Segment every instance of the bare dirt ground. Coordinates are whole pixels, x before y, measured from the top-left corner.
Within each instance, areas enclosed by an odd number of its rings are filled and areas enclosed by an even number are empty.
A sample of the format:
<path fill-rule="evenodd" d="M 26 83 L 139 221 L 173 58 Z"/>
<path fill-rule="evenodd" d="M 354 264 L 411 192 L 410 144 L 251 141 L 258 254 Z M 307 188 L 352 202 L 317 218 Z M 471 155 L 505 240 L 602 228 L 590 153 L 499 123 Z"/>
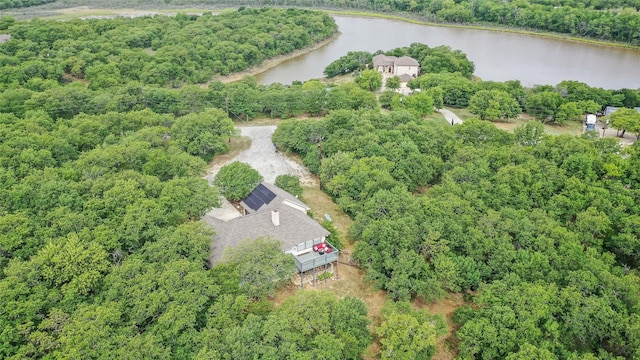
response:
<path fill-rule="evenodd" d="M 321 282 L 314 287 L 307 285 L 304 289 L 321 290 L 328 290 L 340 297 L 344 297 L 348 296 L 360 298 L 365 304 L 367 308 L 368 317 L 371 321 L 370 330 L 373 333 L 376 327 L 380 325 L 380 312 L 386 300 L 386 292 L 379 290 L 374 290 L 365 279 L 364 271 L 356 267 L 343 264 L 338 264 L 338 279 Z M 380 347 L 375 340 L 365 351 L 363 355 L 363 359 L 379 359 Z"/>
<path fill-rule="evenodd" d="M 324 214 L 328 214 L 331 218 L 336 228 L 338 229 L 345 244 L 349 243 L 348 230 L 351 225 L 352 221 L 333 201 L 330 196 L 321 190 L 319 186 L 319 180 L 316 179 L 313 185 L 304 186 L 304 190 L 302 195 L 301 200 L 310 206 L 315 219 L 320 222 L 324 221 Z"/>
<path fill-rule="evenodd" d="M 213 158 L 209 165 L 211 167 L 216 166 L 220 166 L 221 164 L 225 164 L 231 161 L 237 157 L 241 152 L 245 151 L 250 148 L 251 142 L 251 138 L 247 137 L 240 136 L 232 138 L 229 144 L 229 152 L 225 154 L 217 155 Z"/>
<path fill-rule="evenodd" d="M 438 338 L 436 344 L 437 348 L 436 353 L 433 358 L 435 360 L 454 360 L 457 356 L 458 341 L 455 335 L 456 328 L 453 323 L 452 318 L 454 311 L 459 307 L 464 305 L 464 301 L 461 294 L 450 294 L 447 298 L 430 303 L 426 303 L 421 299 L 417 299 L 414 303 L 415 306 L 422 309 L 427 309 L 431 315 L 442 315 L 447 322 L 448 332 L 445 336 Z"/>

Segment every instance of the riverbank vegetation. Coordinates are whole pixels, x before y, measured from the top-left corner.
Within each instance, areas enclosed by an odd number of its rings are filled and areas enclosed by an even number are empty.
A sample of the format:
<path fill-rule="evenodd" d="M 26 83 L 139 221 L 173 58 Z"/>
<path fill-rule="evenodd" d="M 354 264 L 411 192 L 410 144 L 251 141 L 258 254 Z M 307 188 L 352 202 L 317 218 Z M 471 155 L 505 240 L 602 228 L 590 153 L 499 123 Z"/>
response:
<path fill-rule="evenodd" d="M 104 20 L 73 20 L 64 22 L 41 20 L 15 23 L 6 30 L 12 37 L 11 41 L 2 47 L 3 53 L 1 85 L 14 84 L 24 87 L 29 79 L 38 78 L 43 82 L 42 87 L 51 87 L 51 82 L 60 83 L 75 79 L 89 81 L 89 89 L 103 89 L 135 81 L 147 85 L 178 87 L 185 84 L 205 83 L 215 75 L 226 75 L 232 72 L 239 72 L 271 58 L 303 48 L 330 36 L 337 31 L 337 26 L 331 17 L 323 13 L 292 9 L 282 10 L 262 8 L 228 12 L 215 16 L 210 13 L 201 16 L 180 14 L 173 17 L 161 16 L 151 17 L 119 18 Z"/>
<path fill-rule="evenodd" d="M 206 2 L 210 6 L 274 6 L 320 8 L 339 10 L 357 10 L 398 15 L 433 23 L 442 23 L 497 26 L 563 34 L 575 37 L 617 42 L 640 47 L 640 4 L 634 0 L 603 1 L 597 0 L 584 2 L 553 0 L 535 0 L 512 2 L 505 2 L 497 0 L 467 1 L 458 2 L 435 0 L 398 1 L 382 0 L 341 1 L 336 0 L 217 0 Z M 202 4 L 198 1 L 182 0 L 161 1 L 157 0 L 144 0 L 135 5 L 139 6 L 163 8 L 169 6 L 181 7 Z M 68 6 L 88 5 L 100 8 L 105 6 L 104 2 L 89 0 L 73 3 L 64 3 Z M 111 1 L 108 6 L 130 8 L 132 5 L 130 1 Z"/>
<path fill-rule="evenodd" d="M 398 48 L 387 51 L 380 50 L 373 54 L 365 51 L 350 52 L 326 66 L 323 72 L 328 78 L 332 78 L 336 76 L 351 73 L 357 70 L 361 71 L 368 68 L 372 68 L 372 59 L 374 55 L 383 54 L 396 57 L 407 56 L 414 58 L 422 65 L 421 70 L 422 73 L 439 73 L 443 72 L 452 73 L 458 73 L 467 78 L 471 79 L 475 69 L 473 62 L 469 61 L 466 55 L 459 50 L 453 50 L 449 46 L 443 45 L 435 47 L 430 47 L 424 44 L 414 43 L 407 47 Z"/>
<path fill-rule="evenodd" d="M 55 2 L 57 0 L 0 0 L 0 9 L 9 9 L 29 7 Z"/>

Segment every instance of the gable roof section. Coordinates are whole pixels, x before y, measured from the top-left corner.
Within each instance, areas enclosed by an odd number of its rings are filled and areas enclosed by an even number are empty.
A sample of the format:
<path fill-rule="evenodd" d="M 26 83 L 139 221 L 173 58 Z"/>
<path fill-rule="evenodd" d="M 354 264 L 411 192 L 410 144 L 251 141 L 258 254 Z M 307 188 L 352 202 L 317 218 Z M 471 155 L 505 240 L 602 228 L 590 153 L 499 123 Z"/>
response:
<path fill-rule="evenodd" d="M 310 210 L 310 207 L 291 194 L 276 186 L 262 181 L 245 199 L 241 200 L 241 204 L 245 209 L 249 213 L 277 208 L 288 201 L 307 211 Z"/>
<path fill-rule="evenodd" d="M 403 56 L 399 58 L 395 56 L 389 56 L 380 54 L 373 57 L 373 67 L 384 66 L 419 66 L 418 61 L 408 56 Z"/>
<path fill-rule="evenodd" d="M 617 111 L 618 109 L 618 107 L 607 106 L 605 109 L 605 115 L 607 116 Z"/>
<path fill-rule="evenodd" d="M 608 116 L 613 113 L 614 113 L 620 109 L 617 107 L 607 106 L 604 112 L 606 116 Z M 635 109 L 639 114 L 640 112 L 640 107 L 636 107 L 632 109 Z"/>
<path fill-rule="evenodd" d="M 414 77 L 408 74 L 403 74 L 398 76 L 401 82 L 404 83 L 405 83 L 413 79 L 414 79 Z"/>
<path fill-rule="evenodd" d="M 408 56 L 403 56 L 401 57 L 396 59 L 395 61 L 395 65 L 398 66 L 419 66 L 419 65 L 418 61 Z"/>
<path fill-rule="evenodd" d="M 374 67 L 383 66 L 393 66 L 395 61 L 398 58 L 394 56 L 388 56 L 381 54 L 380 54 L 373 57 L 373 65 Z"/>
<path fill-rule="evenodd" d="M 287 251 L 302 242 L 326 237 L 330 233 L 314 220 L 304 213 L 289 206 L 282 205 L 278 207 L 279 217 L 279 226 L 274 226 L 271 219 L 271 211 L 261 211 L 226 221 L 220 220 L 206 215 L 201 219 L 216 230 L 216 235 L 211 245 L 210 263 L 213 265 L 221 261 L 227 248 L 236 246 L 245 239 L 253 239 L 264 236 L 270 236 L 281 241 L 283 251 Z"/>

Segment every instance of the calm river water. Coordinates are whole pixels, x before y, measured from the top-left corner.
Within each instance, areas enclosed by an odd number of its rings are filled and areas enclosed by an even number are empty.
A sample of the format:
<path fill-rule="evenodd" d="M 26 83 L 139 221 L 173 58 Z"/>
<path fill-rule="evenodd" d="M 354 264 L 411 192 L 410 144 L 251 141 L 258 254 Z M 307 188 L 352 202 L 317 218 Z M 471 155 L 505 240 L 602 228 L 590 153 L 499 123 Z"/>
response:
<path fill-rule="evenodd" d="M 543 84 L 555 85 L 563 80 L 577 80 L 593 86 L 611 89 L 629 88 L 634 89 L 640 88 L 640 50 L 588 44 L 565 40 L 494 31 L 427 26 L 386 19 L 334 16 L 342 35 L 336 40 L 320 49 L 285 62 L 276 67 L 256 76 L 258 82 L 265 84 L 277 82 L 288 84 L 295 80 L 303 81 L 324 76 L 322 71 L 328 64 L 351 51 L 367 51 L 388 50 L 418 42 L 431 46 L 446 45 L 464 52 L 475 65 L 475 74 L 484 80 L 504 81 L 509 80 L 520 80 L 524 86 Z"/>

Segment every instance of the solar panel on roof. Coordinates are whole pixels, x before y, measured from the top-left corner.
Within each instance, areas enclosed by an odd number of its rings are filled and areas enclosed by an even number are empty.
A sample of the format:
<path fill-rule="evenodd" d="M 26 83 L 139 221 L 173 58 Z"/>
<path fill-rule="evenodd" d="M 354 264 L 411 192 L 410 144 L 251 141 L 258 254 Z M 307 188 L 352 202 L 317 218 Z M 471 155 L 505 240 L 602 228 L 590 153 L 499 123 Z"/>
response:
<path fill-rule="evenodd" d="M 259 202 L 250 194 L 244 200 L 244 201 L 251 209 L 256 210 L 260 207 Z"/>
<path fill-rule="evenodd" d="M 267 188 L 262 184 L 260 184 L 243 200 L 252 210 L 256 211 L 265 204 L 269 204 L 276 196 L 272 191 Z"/>

